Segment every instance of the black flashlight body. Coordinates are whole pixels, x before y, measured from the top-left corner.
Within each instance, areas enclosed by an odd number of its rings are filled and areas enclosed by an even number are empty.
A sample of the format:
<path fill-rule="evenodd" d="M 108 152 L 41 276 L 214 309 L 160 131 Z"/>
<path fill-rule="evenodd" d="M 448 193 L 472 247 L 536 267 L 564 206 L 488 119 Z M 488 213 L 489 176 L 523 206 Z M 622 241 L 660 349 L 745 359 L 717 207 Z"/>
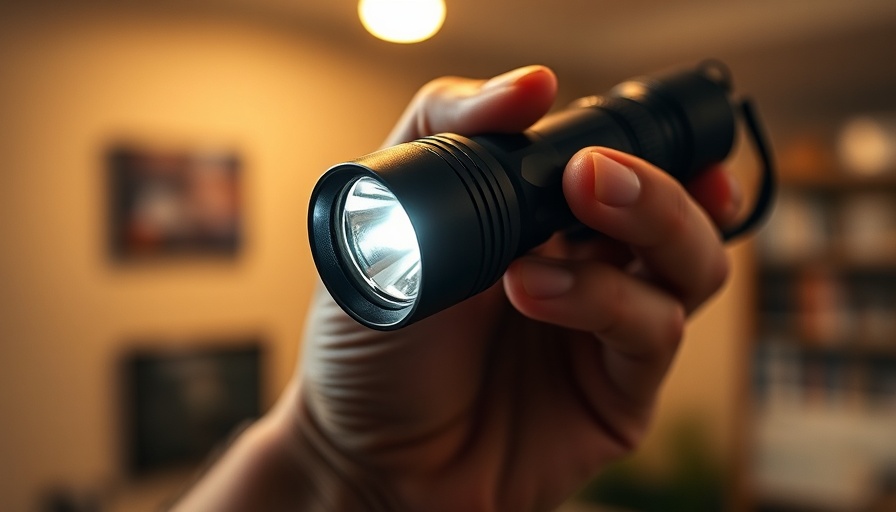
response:
<path fill-rule="evenodd" d="M 737 118 L 728 83 L 702 68 L 663 76 L 634 79 L 618 85 L 606 95 L 581 99 L 569 108 L 550 115 L 520 134 L 491 134 L 469 137 L 452 134 L 441 134 L 394 146 L 334 167 L 322 176 L 312 193 L 308 227 L 312 253 L 323 282 L 337 303 L 351 316 L 364 325 L 381 330 L 396 329 L 419 320 L 473 296 L 497 282 L 514 259 L 547 240 L 556 231 L 576 224 L 562 194 L 562 174 L 568 160 L 580 149 L 591 146 L 609 147 L 644 158 L 684 183 L 708 167 L 725 159 L 733 146 Z M 419 291 L 412 301 L 400 305 L 379 299 L 350 267 L 352 261 L 340 239 L 339 209 L 344 205 L 346 191 L 358 178 L 367 176 L 381 182 L 404 208 L 416 234 L 420 255 Z"/>

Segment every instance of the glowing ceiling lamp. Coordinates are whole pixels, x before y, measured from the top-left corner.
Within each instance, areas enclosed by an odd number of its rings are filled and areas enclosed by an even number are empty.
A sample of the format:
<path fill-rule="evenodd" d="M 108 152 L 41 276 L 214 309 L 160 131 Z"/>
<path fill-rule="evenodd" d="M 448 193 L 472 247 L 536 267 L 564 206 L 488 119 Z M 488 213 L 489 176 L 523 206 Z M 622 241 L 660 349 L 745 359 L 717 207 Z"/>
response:
<path fill-rule="evenodd" d="M 445 0 L 360 0 L 358 9 L 361 22 L 368 31 L 375 36 L 386 41 L 398 43 L 413 43 L 423 41 L 431 37 L 437 33 L 445 20 L 446 12 Z"/>

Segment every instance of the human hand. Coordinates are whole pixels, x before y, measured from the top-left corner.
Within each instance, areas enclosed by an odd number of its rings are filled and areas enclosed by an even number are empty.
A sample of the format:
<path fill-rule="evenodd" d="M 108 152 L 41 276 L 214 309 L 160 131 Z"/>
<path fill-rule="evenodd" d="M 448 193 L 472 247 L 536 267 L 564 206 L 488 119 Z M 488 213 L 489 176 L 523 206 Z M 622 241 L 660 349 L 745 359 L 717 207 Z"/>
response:
<path fill-rule="evenodd" d="M 458 305 L 401 330 L 386 333 L 366 329 L 349 318 L 320 286 L 308 317 L 302 362 L 296 384 L 280 409 L 296 408 L 294 429 L 317 446 L 323 460 L 334 466 L 367 501 L 388 500 L 409 510 L 540 510 L 554 507 L 604 465 L 635 448 L 647 428 L 657 391 L 675 354 L 687 316 L 721 286 L 729 268 L 716 225 L 726 224 L 736 209 L 737 192 L 721 168 L 707 171 L 687 191 L 667 174 L 638 158 L 605 148 L 585 148 L 572 158 L 563 173 L 563 191 L 572 211 L 583 224 L 610 237 L 575 243 L 560 235 L 513 263 L 500 283 Z M 549 69 L 532 65 L 486 81 L 454 78 L 439 79 L 422 88 L 386 142 L 387 146 L 442 131 L 464 134 L 523 131 L 547 112 L 556 94 L 556 79 Z"/>

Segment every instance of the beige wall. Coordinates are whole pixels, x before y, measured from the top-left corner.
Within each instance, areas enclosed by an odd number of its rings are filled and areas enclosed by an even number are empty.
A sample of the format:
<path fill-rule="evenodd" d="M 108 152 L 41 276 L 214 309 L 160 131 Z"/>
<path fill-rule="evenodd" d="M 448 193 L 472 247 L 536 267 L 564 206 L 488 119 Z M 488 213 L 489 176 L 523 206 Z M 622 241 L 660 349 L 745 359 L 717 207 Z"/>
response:
<path fill-rule="evenodd" d="M 0 510 L 28 510 L 39 487 L 61 481 L 91 488 L 117 478 L 117 394 L 113 363 L 134 337 L 186 338 L 258 332 L 269 341 L 268 403 L 293 371 L 306 303 L 315 278 L 307 247 L 305 223 L 308 195 L 316 177 L 331 164 L 376 148 L 419 81 L 401 80 L 358 57 L 285 32 L 225 20 L 163 14 L 74 14 L 0 15 L 0 311 Z M 192 262 L 126 267 L 111 265 L 105 254 L 103 152 L 110 140 L 123 136 L 152 143 L 234 147 L 245 157 L 246 246 L 237 262 Z"/>
<path fill-rule="evenodd" d="M 307 299 L 315 278 L 307 247 L 305 225 L 306 200 L 315 179 L 328 165 L 366 152 L 377 145 L 423 78 L 364 58 L 285 30 L 220 18 L 126 11 L 117 13 L 0 15 L 0 334 L 0 510 L 32 510 L 38 490 L 58 481 L 94 489 L 120 480 L 114 363 L 131 339 L 148 336 L 175 339 L 246 333 L 262 335 L 270 342 L 267 400 L 271 401 L 292 372 Z M 119 136 L 164 143 L 235 147 L 245 158 L 247 240 L 243 254 L 235 263 L 177 263 L 131 267 L 111 266 L 104 250 L 104 192 L 102 155 L 106 144 Z M 662 460 L 661 430 L 684 412 L 696 411 L 710 422 L 713 445 L 727 455 L 732 425 L 738 344 L 747 336 L 742 299 L 748 277 L 740 270 L 733 288 L 698 316 L 665 393 L 657 432 L 646 446 Z M 140 495 L 140 489 L 125 488 L 124 494 Z"/>

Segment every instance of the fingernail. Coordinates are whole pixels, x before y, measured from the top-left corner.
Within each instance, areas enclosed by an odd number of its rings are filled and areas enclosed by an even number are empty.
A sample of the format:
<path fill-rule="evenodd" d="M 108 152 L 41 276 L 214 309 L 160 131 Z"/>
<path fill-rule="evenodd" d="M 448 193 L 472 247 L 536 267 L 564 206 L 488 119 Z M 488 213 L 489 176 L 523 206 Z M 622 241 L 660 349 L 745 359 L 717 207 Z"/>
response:
<path fill-rule="evenodd" d="M 571 290 L 574 284 L 574 277 L 571 271 L 558 265 L 543 262 L 538 260 L 527 258 L 520 261 L 519 275 L 525 292 L 531 297 L 537 299 L 548 299 L 557 297 Z"/>
<path fill-rule="evenodd" d="M 483 84 L 481 88 L 484 91 L 500 89 L 513 86 L 521 80 L 542 70 L 541 66 L 526 66 L 505 73 L 492 78 Z"/>
<path fill-rule="evenodd" d="M 632 169 L 598 152 L 591 152 L 594 176 L 594 195 L 597 200 L 610 206 L 627 206 L 635 202 L 640 195 L 641 185 L 638 177 Z"/>

